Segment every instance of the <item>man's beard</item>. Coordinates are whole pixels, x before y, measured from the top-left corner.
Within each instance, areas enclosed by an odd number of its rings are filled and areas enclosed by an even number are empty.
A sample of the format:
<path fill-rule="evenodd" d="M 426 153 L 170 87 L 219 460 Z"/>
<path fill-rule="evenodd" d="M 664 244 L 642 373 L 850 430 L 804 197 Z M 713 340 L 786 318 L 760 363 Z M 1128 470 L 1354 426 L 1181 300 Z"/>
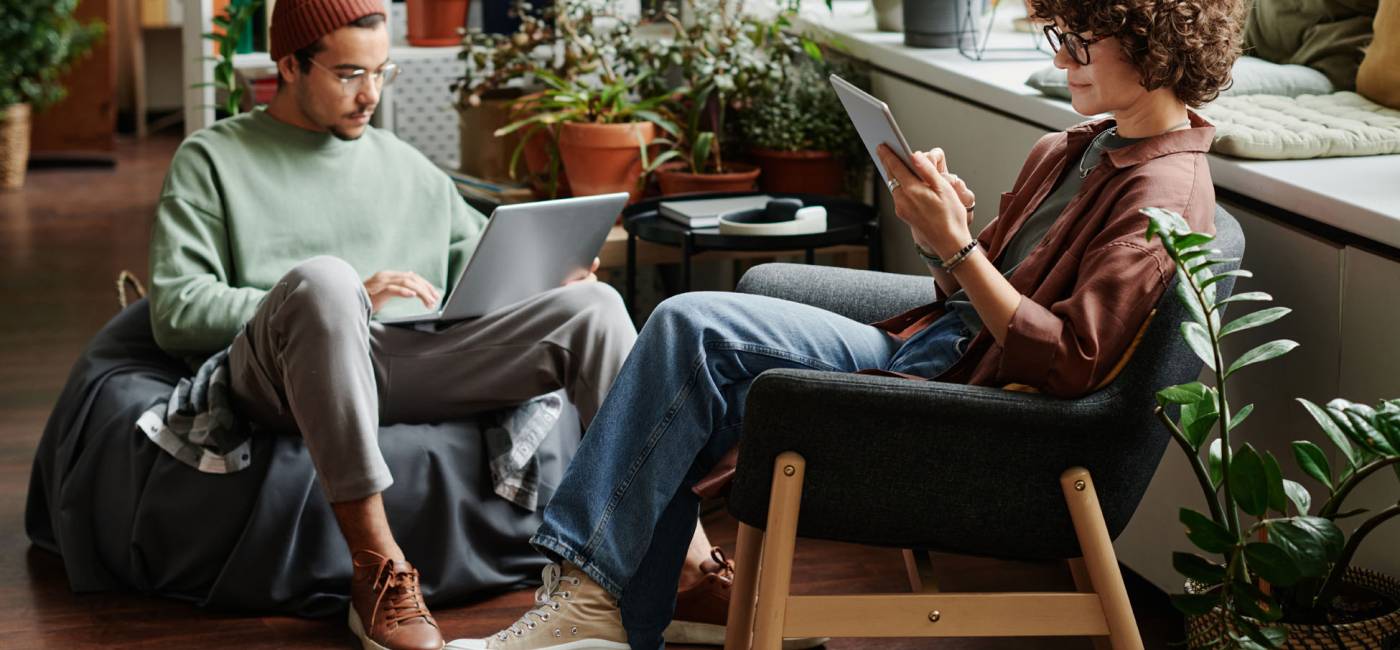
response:
<path fill-rule="evenodd" d="M 337 127 L 332 126 L 329 131 L 333 136 L 342 141 L 355 141 L 361 138 L 367 130 L 367 128 L 361 130 L 358 134 L 352 135 L 343 131 Z"/>

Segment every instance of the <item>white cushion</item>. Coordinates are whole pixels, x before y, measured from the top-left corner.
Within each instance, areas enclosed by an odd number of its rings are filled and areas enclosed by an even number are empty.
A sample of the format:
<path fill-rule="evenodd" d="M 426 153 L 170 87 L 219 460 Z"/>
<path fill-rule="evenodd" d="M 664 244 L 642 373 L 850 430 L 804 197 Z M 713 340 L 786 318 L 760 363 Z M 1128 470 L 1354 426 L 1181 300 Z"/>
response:
<path fill-rule="evenodd" d="M 1300 65 L 1281 65 L 1253 57 L 1243 56 L 1238 59 L 1232 69 L 1232 85 L 1221 92 L 1222 97 L 1260 94 L 1279 95 L 1291 97 L 1308 94 L 1319 95 L 1332 93 L 1335 87 L 1322 72 Z M 1053 66 L 1036 72 L 1026 81 L 1027 85 L 1051 96 L 1070 99 L 1066 72 Z"/>
<path fill-rule="evenodd" d="M 1349 156 L 1400 154 L 1400 111 L 1378 105 L 1353 92 L 1340 92 L 1326 95 L 1305 95 L 1294 98 L 1268 95 L 1222 97 L 1198 111 L 1217 127 L 1213 152 L 1246 158 L 1278 160 Z"/>

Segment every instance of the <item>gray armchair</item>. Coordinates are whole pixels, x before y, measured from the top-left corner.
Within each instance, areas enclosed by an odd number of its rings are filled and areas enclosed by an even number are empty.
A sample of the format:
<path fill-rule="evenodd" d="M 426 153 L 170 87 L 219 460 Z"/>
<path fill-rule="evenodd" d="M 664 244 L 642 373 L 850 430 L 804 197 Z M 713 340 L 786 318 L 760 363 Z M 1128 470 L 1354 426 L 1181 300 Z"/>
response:
<path fill-rule="evenodd" d="M 741 525 L 727 649 L 777 648 L 783 636 L 999 636 L 1084 635 L 1117 649 L 1143 647 L 1110 542 L 1125 528 L 1155 472 L 1171 434 L 1153 417 L 1154 393 L 1162 387 L 1194 380 L 1202 365 L 1180 338 L 1179 325 L 1188 315 L 1173 291 L 1168 291 L 1125 370 L 1108 386 L 1081 399 L 1067 400 L 984 387 L 799 370 L 770 371 L 757 378 L 748 397 L 744 437 L 728 508 Z M 853 597 L 790 597 L 787 590 L 796 535 L 855 543 L 1006 558 L 1068 560 L 1081 594 L 912 594 Z M 865 321 L 878 320 L 929 300 L 930 279 L 841 269 L 763 265 L 745 275 L 738 290 L 806 302 Z M 1217 246 L 1228 257 L 1242 257 L 1244 242 L 1237 222 L 1221 209 L 1216 216 Z M 1223 298 L 1233 287 L 1228 279 L 1218 286 Z"/>

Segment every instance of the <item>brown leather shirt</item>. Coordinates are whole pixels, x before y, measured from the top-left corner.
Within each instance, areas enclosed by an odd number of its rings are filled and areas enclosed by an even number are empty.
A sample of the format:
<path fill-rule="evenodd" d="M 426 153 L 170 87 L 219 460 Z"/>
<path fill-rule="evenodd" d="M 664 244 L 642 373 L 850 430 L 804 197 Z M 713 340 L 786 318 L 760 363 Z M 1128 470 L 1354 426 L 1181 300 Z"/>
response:
<path fill-rule="evenodd" d="M 1075 397 L 1089 393 L 1110 374 L 1174 277 L 1174 266 L 1159 242 L 1144 239 L 1148 220 L 1138 211 L 1148 206 L 1181 212 L 1194 231 L 1214 233 L 1215 195 L 1206 155 L 1216 129 L 1192 112 L 1190 128 L 1164 134 L 1109 152 L 1084 180 L 1083 186 L 1039 245 L 1008 279 L 1022 297 L 1002 345 L 985 330 L 972 340 L 962 358 L 934 380 L 992 386 L 1020 383 L 1058 397 Z M 996 260 L 1016 232 L 1054 188 L 1068 165 L 1078 161 L 1094 136 L 1114 124 L 1106 118 L 1043 137 L 1033 148 L 1011 192 L 1002 195 L 997 217 L 977 238 L 990 258 Z M 933 322 L 945 312 L 940 301 L 875 324 L 904 340 Z"/>

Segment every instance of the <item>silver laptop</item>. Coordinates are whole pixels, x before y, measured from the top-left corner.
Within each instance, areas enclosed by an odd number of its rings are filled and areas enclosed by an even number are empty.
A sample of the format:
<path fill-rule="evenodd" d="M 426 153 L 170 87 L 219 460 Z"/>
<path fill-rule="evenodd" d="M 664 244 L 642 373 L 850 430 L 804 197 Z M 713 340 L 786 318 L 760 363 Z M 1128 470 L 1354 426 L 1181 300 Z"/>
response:
<path fill-rule="evenodd" d="M 501 206 L 494 211 L 471 258 L 436 311 L 393 318 L 376 318 L 380 323 L 402 325 L 461 320 L 481 316 L 560 286 L 568 280 L 587 273 L 621 211 L 628 202 L 629 193 L 619 193 Z"/>

